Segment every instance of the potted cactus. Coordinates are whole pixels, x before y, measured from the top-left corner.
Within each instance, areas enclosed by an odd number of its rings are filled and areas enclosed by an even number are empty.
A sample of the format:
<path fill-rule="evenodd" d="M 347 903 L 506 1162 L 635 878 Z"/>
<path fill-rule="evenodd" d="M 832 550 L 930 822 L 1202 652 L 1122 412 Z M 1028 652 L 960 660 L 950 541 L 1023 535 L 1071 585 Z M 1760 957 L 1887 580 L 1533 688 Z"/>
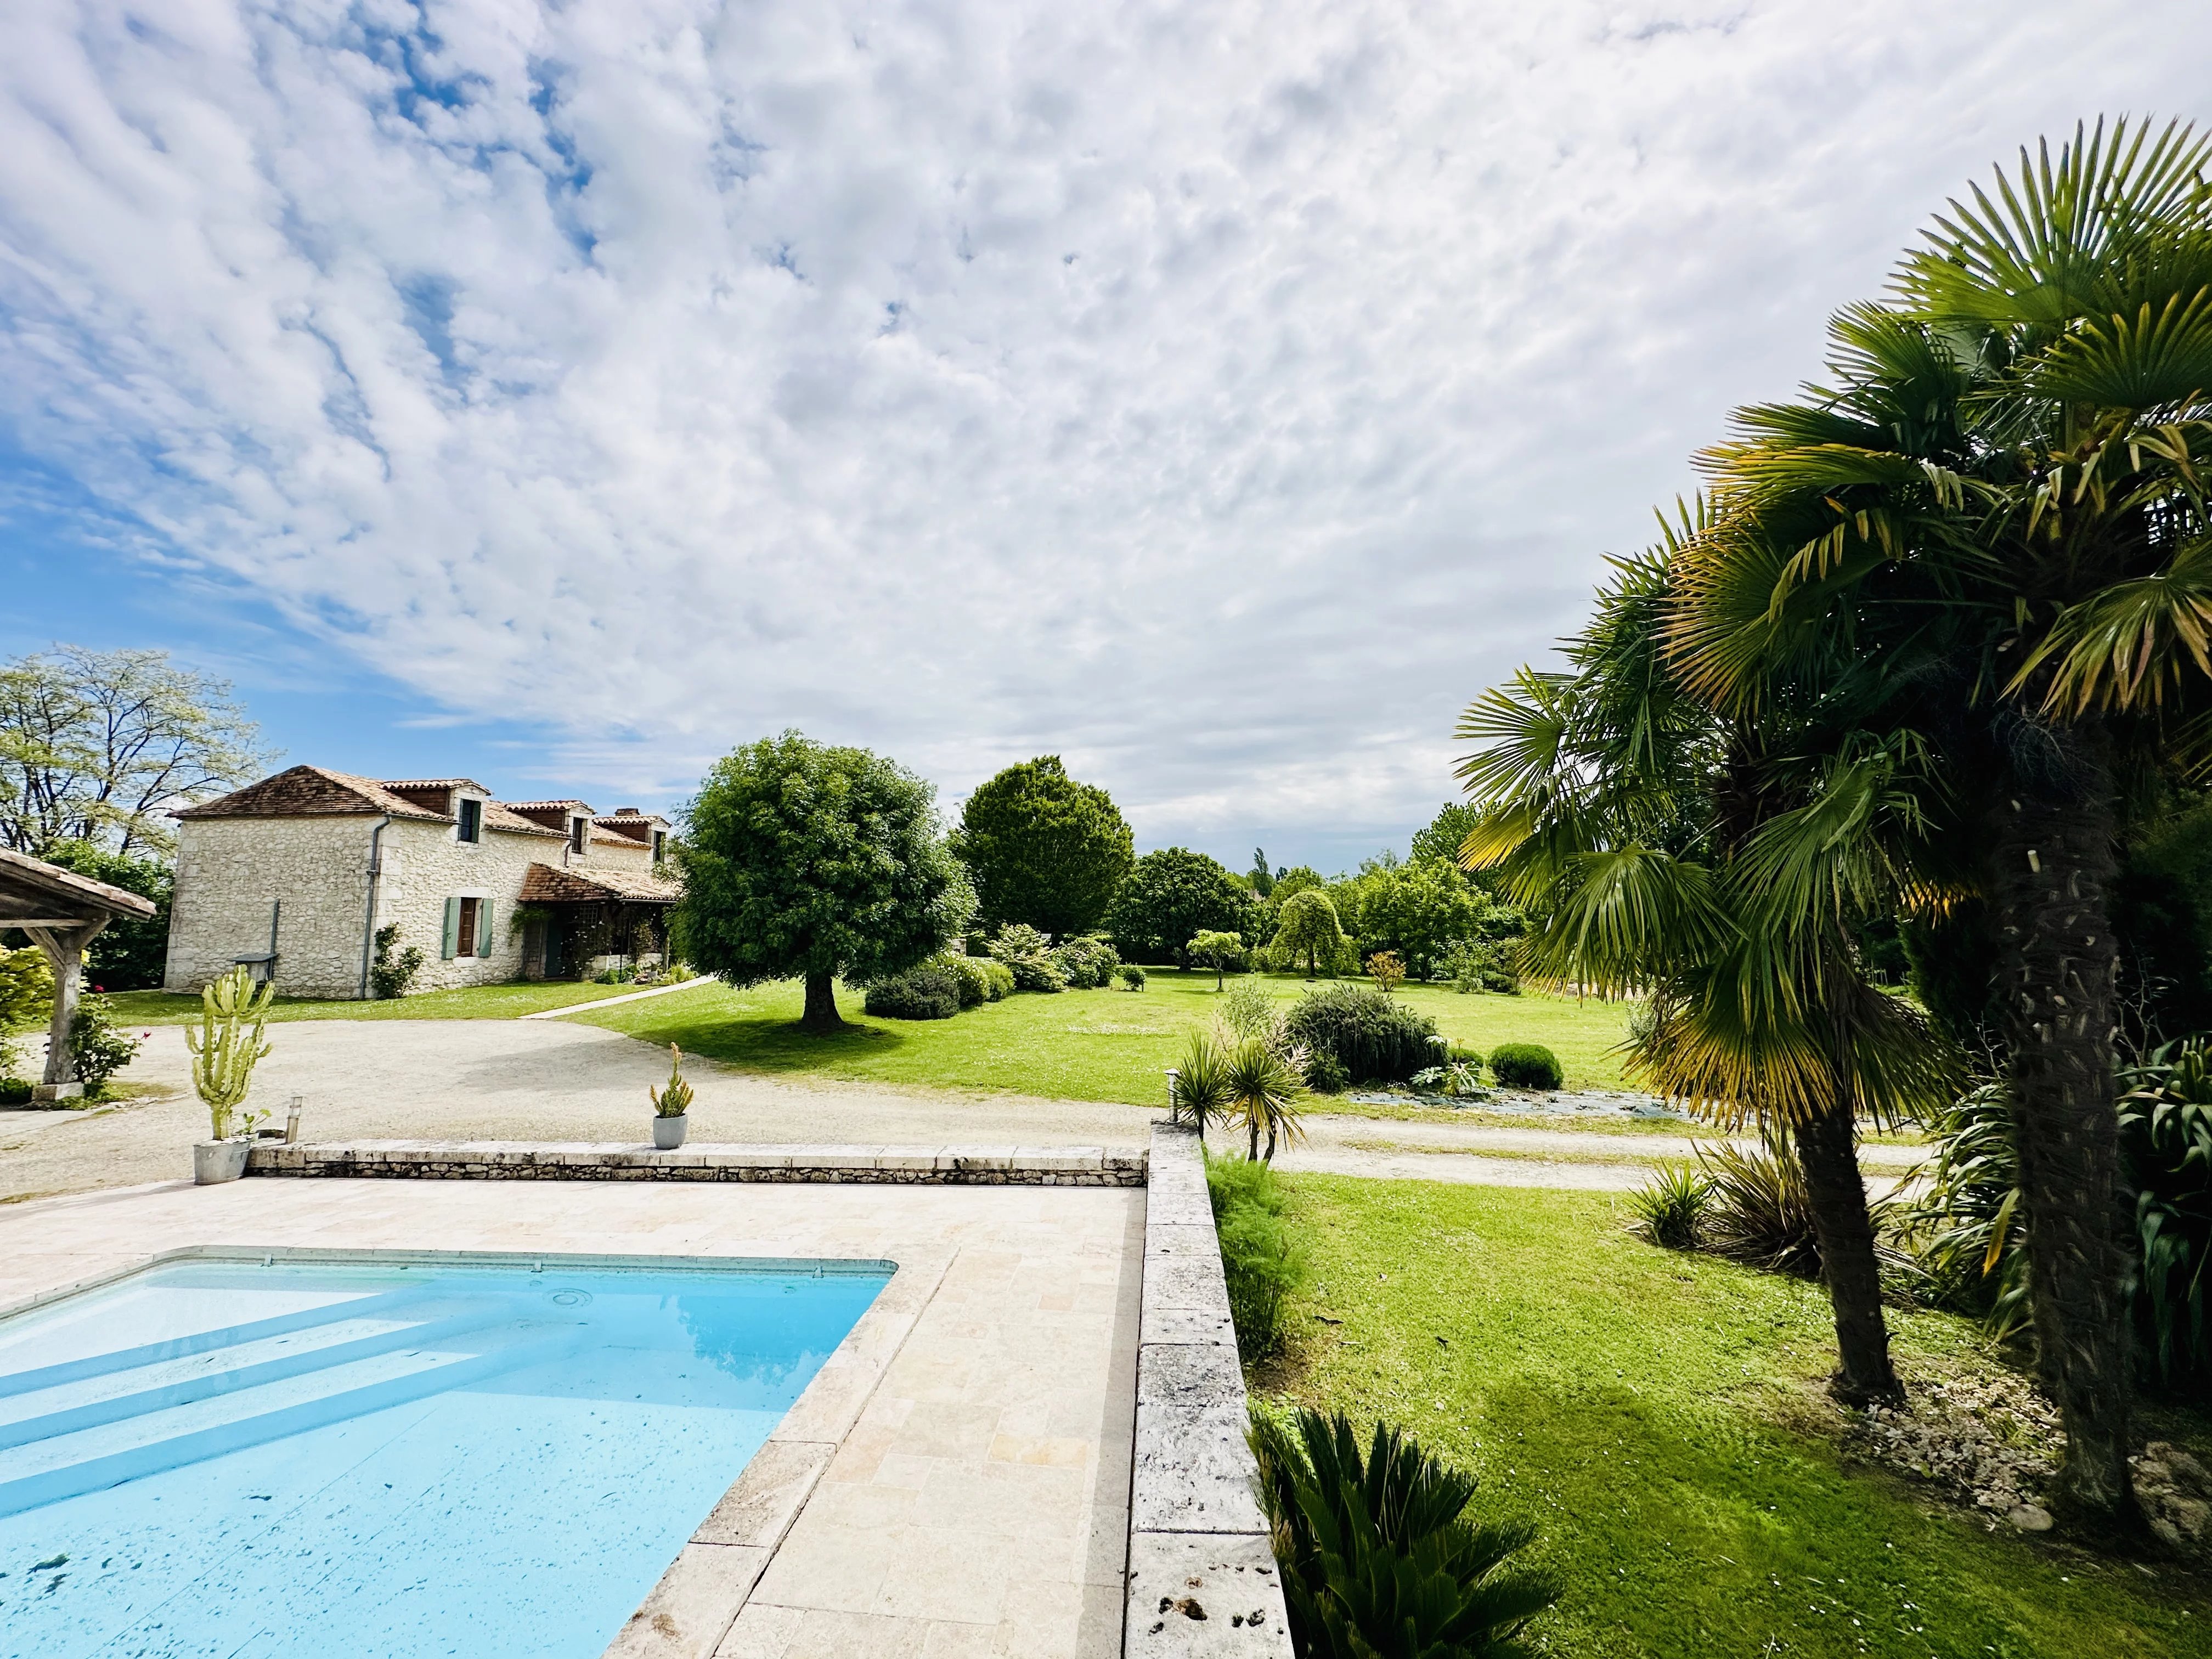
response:
<path fill-rule="evenodd" d="M 672 1076 L 667 1085 L 659 1090 L 647 1088 L 654 1109 L 653 1140 L 657 1150 L 675 1150 L 684 1144 L 688 1130 L 688 1109 L 693 1099 L 693 1090 L 682 1075 L 680 1047 L 672 1042 Z"/>
<path fill-rule="evenodd" d="M 203 1017 L 199 1026 L 185 1030 L 195 1089 L 210 1113 L 211 1139 L 194 1145 L 194 1180 L 200 1185 L 234 1181 L 243 1175 L 256 1126 L 267 1114 L 243 1110 L 254 1066 L 271 1050 L 263 1037 L 267 1012 L 275 993 L 273 984 L 256 989 L 247 969 L 241 965 L 210 981 L 203 990 Z"/>

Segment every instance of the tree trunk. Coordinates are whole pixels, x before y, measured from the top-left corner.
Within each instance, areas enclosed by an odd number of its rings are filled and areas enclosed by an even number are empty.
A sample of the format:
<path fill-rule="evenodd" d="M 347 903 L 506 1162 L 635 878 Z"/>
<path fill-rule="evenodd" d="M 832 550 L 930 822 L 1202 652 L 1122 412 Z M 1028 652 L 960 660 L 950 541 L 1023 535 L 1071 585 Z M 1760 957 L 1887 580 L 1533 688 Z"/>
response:
<path fill-rule="evenodd" d="M 1854 1124 L 1848 1100 L 1792 1125 L 1792 1141 L 1804 1177 L 1821 1259 L 1822 1275 L 1831 1298 L 1841 1365 L 1829 1383 L 1831 1393 L 1844 1404 L 1897 1403 L 1905 1395 L 1892 1364 L 1881 1301 L 1875 1236 L 1856 1153 Z"/>
<path fill-rule="evenodd" d="M 2132 1383 L 2114 1072 L 2116 950 L 2106 908 L 2115 866 L 2109 750 L 2100 728 L 2079 728 L 2071 787 L 2037 791 L 2017 783 L 1996 805 L 1989 848 L 2008 1040 L 2007 1072 L 2015 1117 L 2039 1373 L 2060 1410 L 2068 1443 L 2052 1497 L 2078 1521 L 2141 1527 L 2128 1460 Z"/>
<path fill-rule="evenodd" d="M 805 1006 L 800 1024 L 801 1029 L 811 1032 L 827 1033 L 847 1029 L 836 1007 L 834 993 L 834 976 L 829 974 L 808 974 L 805 980 Z"/>

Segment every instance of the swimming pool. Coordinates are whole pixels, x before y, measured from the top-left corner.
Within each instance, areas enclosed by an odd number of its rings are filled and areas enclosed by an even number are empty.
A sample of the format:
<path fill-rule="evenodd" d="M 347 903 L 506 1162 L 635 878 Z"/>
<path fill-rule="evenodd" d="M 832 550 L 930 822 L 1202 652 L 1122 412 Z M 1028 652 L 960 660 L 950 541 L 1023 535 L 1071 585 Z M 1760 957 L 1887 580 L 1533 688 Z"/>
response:
<path fill-rule="evenodd" d="M 421 1659 L 453 1655 L 595 1659 L 892 1273 L 890 1262 L 620 1262 L 602 1259 L 355 1256 L 307 1261 L 297 1252 L 172 1262 L 0 1322 L 0 1656 L 20 1659 L 106 1656 Z"/>

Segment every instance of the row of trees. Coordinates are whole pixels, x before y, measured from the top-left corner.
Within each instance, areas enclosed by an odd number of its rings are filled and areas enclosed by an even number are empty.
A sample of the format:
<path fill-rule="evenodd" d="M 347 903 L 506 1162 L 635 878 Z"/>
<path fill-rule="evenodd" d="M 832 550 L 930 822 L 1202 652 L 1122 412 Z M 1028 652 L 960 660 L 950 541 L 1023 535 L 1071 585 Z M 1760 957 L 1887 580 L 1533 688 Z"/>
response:
<path fill-rule="evenodd" d="M 1870 1225 L 1852 1147 L 1856 1120 L 1931 1115 L 1967 1075 L 1966 1037 L 1986 1037 L 2011 1107 L 2026 1213 L 2038 1365 L 2068 1431 L 2056 1498 L 2078 1517 L 2135 1522 L 2128 1456 L 2132 1386 L 2116 1139 L 2117 847 L 2212 763 L 2212 522 L 2205 482 L 2212 443 L 2212 144 L 2175 125 L 2157 133 L 2118 123 L 2031 158 L 1948 210 L 1900 263 L 1887 298 L 1847 309 L 1831 322 L 1830 382 L 1792 402 L 1739 410 L 1729 438 L 1698 457 L 1707 489 L 1644 557 L 1622 562 L 1560 673 L 1527 672 L 1471 707 L 1462 732 L 1480 745 L 1463 770 L 1478 814 L 1459 850 L 1542 920 L 1527 948 L 1549 975 L 1652 993 L 1635 1064 L 1665 1091 L 1788 1126 L 1811 1192 L 1841 1351 L 1837 1390 L 1850 1399 L 1895 1398 Z M 1863 946 L 1869 928 L 1900 917 L 1916 960 L 1949 988 L 1929 1005 L 1974 1013 L 1937 1026 L 1871 981 Z"/>

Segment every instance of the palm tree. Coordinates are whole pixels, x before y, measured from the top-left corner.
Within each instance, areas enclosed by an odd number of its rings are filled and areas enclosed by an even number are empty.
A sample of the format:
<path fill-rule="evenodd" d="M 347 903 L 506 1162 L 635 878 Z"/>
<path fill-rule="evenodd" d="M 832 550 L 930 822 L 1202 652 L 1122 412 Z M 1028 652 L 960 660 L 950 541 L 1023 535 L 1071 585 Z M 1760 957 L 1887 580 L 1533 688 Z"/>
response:
<path fill-rule="evenodd" d="M 2039 1364 L 2069 1434 L 2056 1496 L 2088 1516 L 2136 1517 L 2127 1462 L 2130 1401 L 2113 1073 L 2114 947 L 2109 916 L 2116 799 L 2145 766 L 2212 761 L 2212 531 L 2203 484 L 2212 447 L 2212 140 L 2120 123 L 2039 155 L 1949 210 L 1899 265 L 1891 306 L 1856 307 L 1832 325 L 1838 384 L 1797 404 L 1739 411 L 1737 440 L 1707 454 L 1715 511 L 1677 561 L 1680 595 L 1669 640 L 1684 682 L 1719 708 L 1748 716 L 1819 676 L 1862 699 L 1872 729 L 1917 729 L 1939 762 L 1997 926 L 1996 969 L 2007 1006 L 2006 1080 L 2016 1115 Z"/>
<path fill-rule="evenodd" d="M 1631 1068 L 1645 1081 L 1717 1116 L 1785 1126 L 1806 1178 L 1837 1326 L 1840 1367 L 1831 1388 L 1847 1402 L 1901 1398 L 1881 1310 L 1875 1239 L 1854 1147 L 1857 1117 L 1893 1118 L 1930 1108 L 1948 1096 L 1957 1068 L 1917 1012 L 1869 984 L 1852 945 L 1853 926 L 1913 884 L 1928 825 L 1912 787 L 1921 756 L 1909 743 L 1891 750 L 1823 726 L 1817 698 L 1773 699 L 1757 718 L 1724 717 L 1689 695 L 1666 660 L 1662 628 L 1673 602 L 1671 563 L 1708 521 L 1688 514 L 1659 548 L 1620 565 L 1590 628 L 1569 643 L 1571 675 L 1522 674 L 1470 707 L 1459 734 L 1483 744 L 1460 772 L 1482 815 L 1462 852 L 1469 865 L 1497 867 L 1505 891 L 1542 920 L 1523 948 L 1534 976 L 1650 995 L 1653 1017 L 1631 1049 Z"/>

